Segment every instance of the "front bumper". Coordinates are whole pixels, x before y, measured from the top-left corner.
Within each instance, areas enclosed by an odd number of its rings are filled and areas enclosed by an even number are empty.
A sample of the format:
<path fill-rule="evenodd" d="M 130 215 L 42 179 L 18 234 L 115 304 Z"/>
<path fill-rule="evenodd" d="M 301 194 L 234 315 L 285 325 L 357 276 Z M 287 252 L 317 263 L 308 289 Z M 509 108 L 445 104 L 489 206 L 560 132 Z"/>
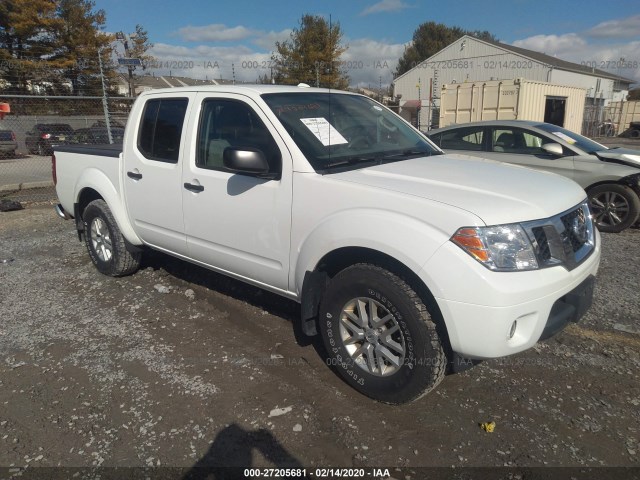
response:
<path fill-rule="evenodd" d="M 539 340 L 544 340 L 558 333 L 566 327 L 571 322 L 576 323 L 580 320 L 592 305 L 595 280 L 595 276 L 590 276 L 577 287 L 556 301 L 552 308 L 544 329 Z"/>
<path fill-rule="evenodd" d="M 548 338 L 558 332 L 569 323 L 577 321 L 585 314 L 591 304 L 593 293 L 593 281 L 598 269 L 601 251 L 599 235 L 596 231 L 595 248 L 583 262 L 571 271 L 561 266 L 532 271 L 514 272 L 496 272 L 488 270 L 450 242 L 442 246 L 420 272 L 420 276 L 433 293 L 445 323 L 452 350 L 464 358 L 473 359 L 489 359 L 515 354 L 530 348 L 541 339 Z"/>

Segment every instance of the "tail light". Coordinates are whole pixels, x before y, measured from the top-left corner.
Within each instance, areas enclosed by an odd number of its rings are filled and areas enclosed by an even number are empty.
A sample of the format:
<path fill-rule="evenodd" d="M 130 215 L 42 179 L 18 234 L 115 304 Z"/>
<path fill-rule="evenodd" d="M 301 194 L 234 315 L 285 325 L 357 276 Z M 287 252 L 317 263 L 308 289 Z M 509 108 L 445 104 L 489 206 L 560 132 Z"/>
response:
<path fill-rule="evenodd" d="M 49 139 L 51 136 L 51 134 L 47 133 L 46 134 L 42 134 L 41 137 L 43 139 Z"/>
<path fill-rule="evenodd" d="M 12 141 L 16 141 L 16 136 L 14 132 L 12 130 L 11 133 L 11 137 Z"/>
<path fill-rule="evenodd" d="M 52 155 L 51 159 L 52 171 L 52 175 L 54 186 L 58 185 L 57 184 L 56 164 L 56 159 L 55 155 Z"/>

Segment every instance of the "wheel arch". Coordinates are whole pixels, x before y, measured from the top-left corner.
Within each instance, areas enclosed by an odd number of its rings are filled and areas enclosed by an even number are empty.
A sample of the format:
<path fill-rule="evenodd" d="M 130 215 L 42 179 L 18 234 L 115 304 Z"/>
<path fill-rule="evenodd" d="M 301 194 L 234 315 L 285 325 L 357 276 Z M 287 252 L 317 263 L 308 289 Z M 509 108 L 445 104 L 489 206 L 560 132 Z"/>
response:
<path fill-rule="evenodd" d="M 611 184 L 616 185 L 629 187 L 637 193 L 638 193 L 638 187 L 634 188 L 634 186 L 627 176 L 622 178 L 616 179 L 601 180 L 586 187 L 585 190 L 588 194 L 590 190 L 603 185 L 607 185 Z"/>
<path fill-rule="evenodd" d="M 76 227 L 81 233 L 84 229 L 82 214 L 87 205 L 92 201 L 97 199 L 101 199 L 105 201 L 111 211 L 122 234 L 129 245 L 142 245 L 142 242 L 135 232 L 130 222 L 125 208 L 118 192 L 110 179 L 103 172 L 96 169 L 91 168 L 83 171 L 83 173 L 76 183 L 79 187 L 75 196 L 74 209 L 74 215 L 76 219 Z"/>
<path fill-rule="evenodd" d="M 447 355 L 450 356 L 452 352 L 444 318 L 435 298 L 430 289 L 418 275 L 408 266 L 399 260 L 388 254 L 371 248 L 350 246 L 338 248 L 325 254 L 316 265 L 313 271 L 307 271 L 304 278 L 301 294 L 301 319 L 303 332 L 310 336 L 317 335 L 317 320 L 323 295 L 330 279 L 344 269 L 359 263 L 369 263 L 379 266 L 388 270 L 401 278 L 413 288 L 425 304 L 436 326 Z"/>

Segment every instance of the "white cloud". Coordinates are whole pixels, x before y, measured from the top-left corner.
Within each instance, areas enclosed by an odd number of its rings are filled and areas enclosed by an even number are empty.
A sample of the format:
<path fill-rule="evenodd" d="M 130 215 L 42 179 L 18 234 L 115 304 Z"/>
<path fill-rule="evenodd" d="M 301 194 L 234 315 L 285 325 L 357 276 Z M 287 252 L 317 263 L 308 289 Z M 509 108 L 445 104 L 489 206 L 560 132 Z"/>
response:
<path fill-rule="evenodd" d="M 152 73 L 157 76 L 169 74 L 197 79 L 214 78 L 233 79 L 248 82 L 256 82 L 261 75 L 270 75 L 271 53 L 274 49 L 275 40 L 288 38 L 289 30 L 278 32 L 265 32 L 251 41 L 254 45 L 264 44 L 263 48 L 254 48 L 250 45 L 233 45 L 217 46 L 204 44 L 191 47 L 156 43 L 149 53 L 156 58 L 156 68 L 144 73 Z M 384 87 L 391 83 L 398 59 L 404 51 L 405 44 L 393 44 L 366 38 L 359 39 L 345 39 L 344 44 L 350 46 L 341 58 L 341 65 L 350 79 L 350 85 L 378 89 L 381 80 Z"/>
<path fill-rule="evenodd" d="M 197 79 L 222 79 L 230 80 L 234 78 L 239 81 L 250 82 L 256 82 L 260 75 L 269 74 L 271 52 L 257 52 L 248 46 L 217 46 L 199 45 L 195 47 L 187 47 L 158 43 L 148 52 L 155 57 L 155 67 L 146 72 L 158 76 L 171 74 L 175 76 L 182 76 Z"/>
<path fill-rule="evenodd" d="M 281 42 L 289 39 L 292 31 L 291 29 L 287 29 L 277 32 L 272 31 L 268 32 L 260 32 L 252 41 L 252 43 L 261 48 L 267 50 L 274 50 L 276 41 Z"/>
<path fill-rule="evenodd" d="M 588 30 L 585 34 L 591 37 L 598 38 L 606 38 L 615 39 L 639 37 L 640 35 L 640 15 L 635 15 L 630 17 L 622 19 L 616 19 L 603 22 Z"/>
<path fill-rule="evenodd" d="M 379 88 L 380 80 L 384 86 L 391 83 L 398 60 L 405 48 L 405 44 L 391 44 L 367 38 L 344 41 L 349 47 L 341 57 L 342 65 L 351 79 L 349 85 L 375 89 Z"/>
<path fill-rule="evenodd" d="M 538 35 L 513 42 L 513 45 L 544 53 L 582 65 L 587 65 L 640 82 L 640 58 L 636 55 L 640 48 L 640 40 L 622 43 L 597 43 L 589 42 L 582 34 L 569 33 L 562 35 Z"/>
<path fill-rule="evenodd" d="M 574 32 L 562 35 L 536 35 L 522 40 L 514 41 L 512 45 L 519 47 L 528 49 L 554 56 L 561 56 L 557 53 L 567 51 L 574 51 L 579 49 L 583 49 L 587 42 Z"/>
<path fill-rule="evenodd" d="M 401 0 L 382 0 L 377 3 L 371 5 L 362 11 L 360 15 L 366 15 L 384 12 L 399 11 L 408 8 L 410 6 Z"/>
<path fill-rule="evenodd" d="M 183 40 L 193 42 L 207 42 L 230 41 L 236 41 L 245 39 L 255 35 L 257 32 L 240 25 L 235 27 L 228 27 L 223 24 L 213 24 L 204 26 L 188 26 L 181 28 L 176 32 Z"/>

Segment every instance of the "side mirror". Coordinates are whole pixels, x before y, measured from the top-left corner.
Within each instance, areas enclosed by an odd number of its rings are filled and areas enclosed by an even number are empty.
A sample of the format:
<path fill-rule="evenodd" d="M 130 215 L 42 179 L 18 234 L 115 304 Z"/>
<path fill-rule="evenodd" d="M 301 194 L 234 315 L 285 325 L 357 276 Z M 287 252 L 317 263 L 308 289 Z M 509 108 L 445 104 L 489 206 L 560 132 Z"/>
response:
<path fill-rule="evenodd" d="M 563 156 L 563 148 L 560 144 L 556 143 L 548 143 L 543 145 L 542 144 L 542 149 L 547 153 L 554 156 L 559 156 L 557 157 Z"/>
<path fill-rule="evenodd" d="M 223 163 L 226 168 L 234 172 L 242 174 L 249 174 L 262 177 L 271 177 L 269 170 L 269 165 L 264 154 L 261 150 L 249 147 L 226 147 L 223 153 Z"/>

